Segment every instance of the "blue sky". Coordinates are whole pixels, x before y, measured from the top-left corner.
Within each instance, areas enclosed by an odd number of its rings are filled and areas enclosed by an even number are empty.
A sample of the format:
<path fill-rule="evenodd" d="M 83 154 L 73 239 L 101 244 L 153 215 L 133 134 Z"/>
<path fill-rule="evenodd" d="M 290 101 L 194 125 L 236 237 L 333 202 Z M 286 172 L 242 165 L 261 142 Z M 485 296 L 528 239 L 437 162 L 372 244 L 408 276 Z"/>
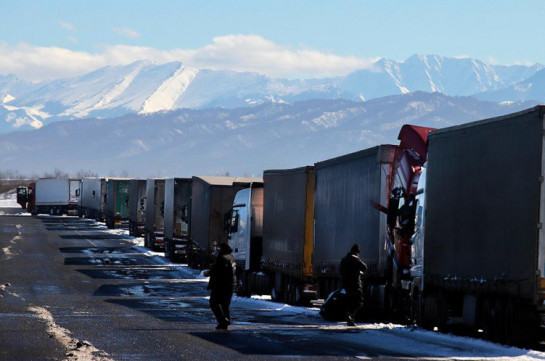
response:
<path fill-rule="evenodd" d="M 372 62 L 381 57 L 402 61 L 414 53 L 450 57 L 470 57 L 497 64 L 522 64 L 545 63 L 545 48 L 541 44 L 545 36 L 542 16 L 545 12 L 545 0 L 455 0 L 405 0 L 315 1 L 199 0 L 187 1 L 87 0 L 5 0 L 0 3 L 0 74 L 13 73 L 25 79 L 36 80 L 81 74 L 105 65 L 119 65 L 142 59 L 149 59 L 157 62 L 182 61 L 189 66 L 256 71 L 276 76 L 293 77 L 315 77 L 345 74 L 356 69 L 371 66 Z"/>

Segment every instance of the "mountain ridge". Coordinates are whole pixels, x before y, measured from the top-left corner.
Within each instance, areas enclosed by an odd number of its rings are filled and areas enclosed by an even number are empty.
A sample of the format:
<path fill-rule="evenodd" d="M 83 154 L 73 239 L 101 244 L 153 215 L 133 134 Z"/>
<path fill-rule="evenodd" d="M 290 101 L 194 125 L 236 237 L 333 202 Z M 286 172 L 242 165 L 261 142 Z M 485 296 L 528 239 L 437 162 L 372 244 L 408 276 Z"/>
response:
<path fill-rule="evenodd" d="M 108 66 L 78 77 L 31 84 L 9 75 L 0 76 L 0 134 L 19 129 L 33 129 L 60 120 L 94 117 L 112 118 L 131 113 L 154 113 L 186 108 L 204 109 L 216 107 L 233 108 L 271 103 L 291 103 L 312 99 L 345 99 L 362 102 L 386 96 L 404 94 L 416 91 L 438 92 L 453 96 L 463 96 L 474 95 L 488 101 L 530 100 L 529 95 L 541 98 L 536 100 L 545 101 L 540 93 L 527 93 L 524 99 L 520 99 L 520 92 L 501 92 L 523 83 L 544 69 L 542 64 L 524 66 L 520 65 L 506 66 L 490 65 L 478 60 L 467 58 L 448 58 L 435 55 L 413 55 L 403 62 L 381 59 L 374 64 L 373 69 L 358 70 L 343 77 L 316 79 L 276 79 L 257 73 L 189 68 L 181 62 L 158 64 L 145 60 L 122 66 Z M 545 86 L 545 79 L 535 78 L 540 82 Z M 503 99 L 507 96 L 519 97 L 516 99 Z"/>

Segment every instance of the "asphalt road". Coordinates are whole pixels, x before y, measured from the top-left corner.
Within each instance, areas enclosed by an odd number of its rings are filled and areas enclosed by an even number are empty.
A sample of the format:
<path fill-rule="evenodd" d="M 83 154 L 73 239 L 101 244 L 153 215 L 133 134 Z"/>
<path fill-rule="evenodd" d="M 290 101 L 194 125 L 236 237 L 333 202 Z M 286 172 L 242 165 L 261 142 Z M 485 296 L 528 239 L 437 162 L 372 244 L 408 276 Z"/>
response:
<path fill-rule="evenodd" d="M 414 359 L 434 357 L 497 357 L 497 349 L 484 345 L 476 351 L 475 346 L 465 347 L 463 342 L 428 337 L 429 333 L 396 332 L 386 326 L 369 329 L 351 328 L 340 325 L 329 326 L 316 314 L 287 313 L 281 314 L 241 300 L 234 302 L 232 310 L 233 324 L 229 332 L 216 331 L 214 318 L 208 307 L 206 285 L 196 271 L 167 263 L 147 252 L 122 232 L 114 234 L 95 222 L 74 217 L 40 217 L 0 215 L 0 360 L 231 360 L 260 360 L 301 358 L 311 360 L 366 358 Z M 509 357 L 526 354 L 515 350 L 500 355 Z M 397 346 L 393 343 L 405 343 L 410 346 Z M 383 340 L 393 336 L 391 343 Z"/>

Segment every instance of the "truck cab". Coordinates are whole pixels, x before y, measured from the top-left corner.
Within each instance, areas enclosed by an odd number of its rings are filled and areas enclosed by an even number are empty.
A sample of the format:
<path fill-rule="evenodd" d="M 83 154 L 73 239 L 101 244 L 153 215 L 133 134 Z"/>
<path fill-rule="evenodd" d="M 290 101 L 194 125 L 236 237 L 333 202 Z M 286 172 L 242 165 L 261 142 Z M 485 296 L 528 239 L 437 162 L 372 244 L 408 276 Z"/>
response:
<path fill-rule="evenodd" d="M 228 230 L 229 244 L 233 250 L 233 254 L 237 263 L 237 267 L 241 267 L 245 270 L 258 266 L 260 262 L 262 245 L 261 245 L 263 234 L 263 183 L 253 183 L 250 187 L 239 191 L 236 193 L 233 206 L 228 216 Z"/>

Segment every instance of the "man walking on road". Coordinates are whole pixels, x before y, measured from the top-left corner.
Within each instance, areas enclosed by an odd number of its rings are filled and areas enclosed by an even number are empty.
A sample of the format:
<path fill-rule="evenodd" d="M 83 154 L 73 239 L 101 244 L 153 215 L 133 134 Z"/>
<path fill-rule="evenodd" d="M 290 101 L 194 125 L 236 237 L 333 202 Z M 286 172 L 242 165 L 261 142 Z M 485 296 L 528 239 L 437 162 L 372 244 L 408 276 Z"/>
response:
<path fill-rule="evenodd" d="M 221 243 L 218 247 L 219 253 L 210 271 L 210 279 L 207 289 L 211 290 L 210 299 L 210 306 L 218 322 L 216 330 L 227 330 L 231 322 L 230 313 L 230 306 L 232 295 L 236 288 L 236 263 L 230 246 L 226 243 Z"/>
<path fill-rule="evenodd" d="M 342 281 L 342 288 L 344 288 L 347 294 L 347 311 L 345 315 L 348 326 L 356 326 L 355 321 L 356 314 L 363 305 L 363 286 L 361 278 L 367 269 L 367 265 L 359 258 L 360 252 L 359 245 L 355 244 L 351 247 L 351 251 L 341 260 L 340 266 L 340 270 Z"/>

